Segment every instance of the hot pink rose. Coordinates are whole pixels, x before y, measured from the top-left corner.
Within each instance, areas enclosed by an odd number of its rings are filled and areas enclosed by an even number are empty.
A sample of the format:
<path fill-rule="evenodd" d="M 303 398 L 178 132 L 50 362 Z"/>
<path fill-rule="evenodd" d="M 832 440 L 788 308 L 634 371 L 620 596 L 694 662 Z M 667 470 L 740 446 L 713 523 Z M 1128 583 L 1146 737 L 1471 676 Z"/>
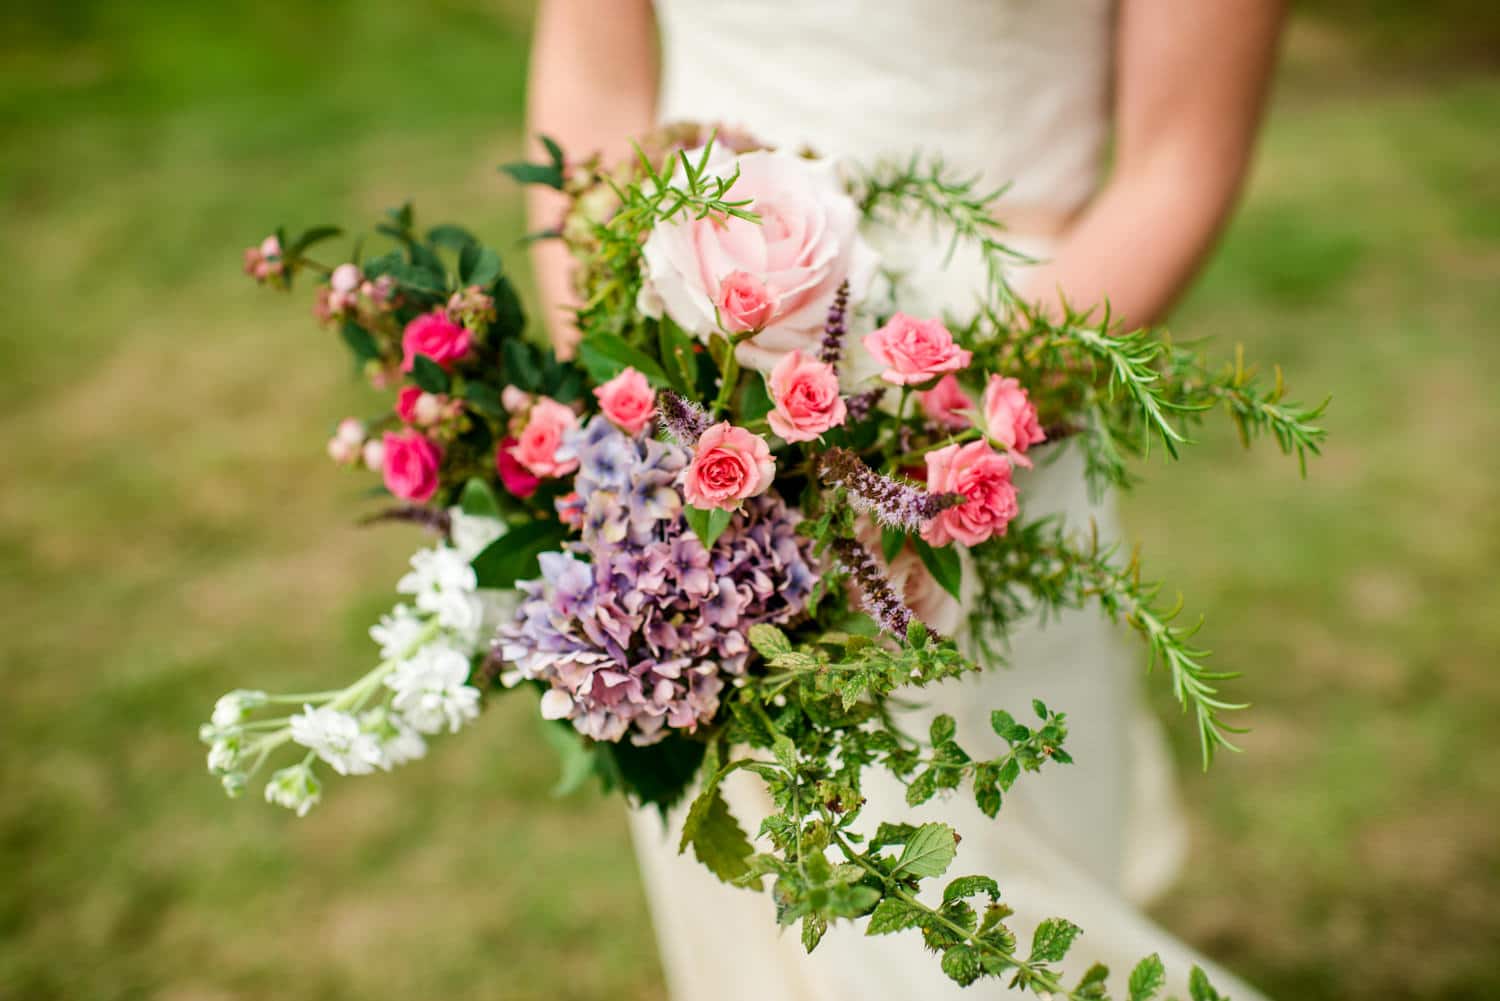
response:
<path fill-rule="evenodd" d="M 745 499 L 763 493 L 773 482 L 775 466 L 765 439 L 727 422 L 722 422 L 709 428 L 699 439 L 694 456 L 685 473 L 684 497 L 689 504 L 702 509 L 715 508 L 734 510 Z"/>
<path fill-rule="evenodd" d="M 569 407 L 547 397 L 540 397 L 531 409 L 528 421 L 510 452 L 523 468 L 541 478 L 561 477 L 577 468 L 577 458 L 558 456 L 565 434 L 577 425 L 577 417 Z"/>
<path fill-rule="evenodd" d="M 864 337 L 863 344 L 873 357 L 887 368 L 880 376 L 895 385 L 917 385 L 934 380 L 945 374 L 961 370 L 969 364 L 973 353 L 957 346 L 947 328 L 936 319 L 921 320 L 898 312 L 882 327 Z"/>
<path fill-rule="evenodd" d="M 832 366 L 814 358 L 804 358 L 800 351 L 791 351 L 773 369 L 766 383 L 775 408 L 767 416 L 772 430 L 788 442 L 797 442 L 815 439 L 824 432 L 843 423 L 846 416 L 846 406 L 839 393 L 838 378 Z"/>
<path fill-rule="evenodd" d="M 924 413 L 932 421 L 944 427 L 955 430 L 967 428 L 972 424 L 973 403 L 963 391 L 956 377 L 948 374 L 931 389 L 917 394 Z"/>
<path fill-rule="evenodd" d="M 385 485 L 392 494 L 402 499 L 420 503 L 427 501 L 433 497 L 439 487 L 439 470 L 442 458 L 442 448 L 415 430 L 408 429 L 399 433 L 386 432 L 383 437 L 382 473 Z"/>
<path fill-rule="evenodd" d="M 655 395 L 644 375 L 632 367 L 628 367 L 593 391 L 604 415 L 628 434 L 637 434 L 650 423 L 655 413 Z"/>
<path fill-rule="evenodd" d="M 726 329 L 732 332 L 759 331 L 765 327 L 775 313 L 777 302 L 764 283 L 746 271 L 734 271 L 725 277 L 720 284 L 716 304 L 722 321 Z"/>
<path fill-rule="evenodd" d="M 505 438 L 496 449 L 496 466 L 497 472 L 505 489 L 514 496 L 521 499 L 529 498 L 538 488 L 542 481 L 522 467 L 515 457 L 512 451 L 519 441 L 515 438 Z"/>
<path fill-rule="evenodd" d="M 978 441 L 965 444 L 955 444 L 927 453 L 927 489 L 936 493 L 959 493 L 967 499 L 963 504 L 943 511 L 923 528 L 922 536 L 930 545 L 941 546 L 956 540 L 965 546 L 974 546 L 997 534 L 1004 535 L 1009 522 L 1018 514 L 1017 494 L 1011 476 L 1011 465 L 1005 456 L 995 451 L 987 442 Z"/>
<path fill-rule="evenodd" d="M 415 411 L 417 400 L 422 396 L 424 391 L 420 387 L 413 385 L 404 385 L 398 392 L 395 405 L 395 411 L 399 419 L 405 423 L 410 424 L 415 422 Z"/>
<path fill-rule="evenodd" d="M 713 216 L 697 219 L 685 212 L 654 228 L 642 248 L 648 282 L 642 302 L 657 305 L 687 332 L 706 340 L 718 329 L 716 310 L 725 279 L 737 271 L 757 276 L 766 289 L 766 301 L 773 304 L 763 322 L 753 322 L 744 329 L 764 329 L 736 349 L 741 363 L 767 373 L 790 349 L 815 353 L 828 309 L 840 284 L 848 279 L 853 302 L 863 298 L 878 264 L 874 253 L 859 233 L 859 209 L 842 185 L 831 162 L 807 159 L 785 151 L 755 151 L 734 158 L 718 143 L 708 171 L 723 177 L 740 170 L 729 197 L 750 200 L 759 222 Z"/>
<path fill-rule="evenodd" d="M 415 356 L 422 355 L 428 357 L 446 369 L 469 353 L 472 342 L 471 334 L 468 330 L 449 319 L 443 311 L 437 310 L 417 317 L 406 325 L 402 338 L 403 354 L 402 370 L 408 372 L 413 369 Z"/>
<path fill-rule="evenodd" d="M 992 375 L 986 387 L 983 399 L 983 407 L 987 432 L 991 439 L 1005 446 L 1013 455 L 1014 462 L 1029 466 L 1031 461 L 1022 455 L 1031 445 L 1043 442 L 1046 436 L 1039 423 L 1036 410 L 1025 390 L 1016 379 Z"/>

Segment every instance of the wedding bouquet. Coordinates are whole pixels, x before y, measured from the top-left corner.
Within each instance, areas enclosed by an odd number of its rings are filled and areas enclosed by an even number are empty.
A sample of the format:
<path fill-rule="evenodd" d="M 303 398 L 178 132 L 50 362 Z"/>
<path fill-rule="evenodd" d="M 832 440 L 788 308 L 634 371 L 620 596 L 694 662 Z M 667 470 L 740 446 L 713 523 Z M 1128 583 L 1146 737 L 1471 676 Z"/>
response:
<path fill-rule="evenodd" d="M 528 692 L 566 747 L 565 772 L 663 810 L 691 795 L 679 842 L 724 881 L 772 892 L 776 922 L 797 924 L 810 951 L 835 919 L 865 920 L 871 936 L 916 928 L 957 983 L 998 976 L 1044 996 L 1104 998 L 1102 966 L 1068 989 L 1056 969 L 1079 930 L 1062 917 L 1042 922 L 1028 949 L 1015 942 L 996 880 L 979 874 L 949 881 L 935 905 L 918 895 L 952 863 L 959 835 L 941 822 L 912 826 L 863 815 L 862 776 L 881 768 L 904 783 L 910 804 L 961 791 L 993 818 L 1022 774 L 1069 762 L 1065 709 L 1032 702 L 1029 723 L 996 706 L 991 725 L 1009 749 L 991 760 L 969 754 L 950 716 L 937 716 L 922 740 L 903 731 L 894 701 L 930 684 L 1003 663 L 1006 632 L 1020 616 L 1091 603 L 1137 630 L 1197 729 L 1205 761 L 1229 740 L 1221 680 L 1134 560 L 1052 518 L 1031 518 L 1012 472 L 1078 448 L 1093 490 L 1129 486 L 1128 459 L 1158 444 L 1175 457 L 1192 421 L 1222 406 L 1247 440 L 1264 434 L 1301 459 L 1319 450 L 1318 409 L 1285 403 L 1280 373 L 1265 381 L 1239 360 L 1221 370 L 1153 333 L 1114 330 L 1107 312 L 1043 311 L 1016 297 L 1004 275 L 1013 263 L 985 194 L 932 159 L 857 167 L 763 146 L 746 136 L 677 124 L 643 140 L 626 163 L 571 162 L 549 141 L 550 162 L 506 167 L 516 179 L 564 191 L 571 207 L 556 231 L 576 260 L 576 359 L 537 346 L 498 254 L 457 225 L 418 230 L 409 205 L 375 227 L 392 247 L 330 268 L 309 255 L 338 229 L 276 234 L 246 253 L 246 272 L 284 290 L 310 278 L 320 322 L 337 329 L 371 383 L 396 395 L 388 413 L 340 422 L 327 447 L 334 462 L 375 472 L 396 503 L 370 516 L 425 525 L 435 536 L 395 586 L 402 599 L 370 631 L 380 663 L 349 686 L 297 695 L 238 689 L 220 699 L 203 731 L 210 771 L 237 795 L 283 750 L 291 757 L 264 782 L 265 799 L 304 815 L 322 797 L 321 771 L 362 775 L 422 758 L 432 737 L 461 729 L 504 690 Z M 981 256 L 988 281 L 964 317 L 902 312 L 920 293 L 866 238 L 872 226 L 928 222 Z M 720 782 L 739 769 L 763 779 L 775 808 L 751 837 L 729 809 Z M 1164 979 L 1159 959 L 1146 957 L 1129 980 L 1131 998 L 1154 997 Z M 1195 971 L 1193 997 L 1219 996 Z"/>

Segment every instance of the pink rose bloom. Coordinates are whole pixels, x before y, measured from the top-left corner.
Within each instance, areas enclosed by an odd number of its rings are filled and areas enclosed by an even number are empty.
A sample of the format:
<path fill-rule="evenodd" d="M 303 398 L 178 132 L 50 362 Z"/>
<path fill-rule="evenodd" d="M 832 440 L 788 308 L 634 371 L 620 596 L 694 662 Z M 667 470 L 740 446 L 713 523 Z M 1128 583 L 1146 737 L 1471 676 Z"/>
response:
<path fill-rule="evenodd" d="M 983 408 L 987 433 L 991 439 L 1005 446 L 1013 455 L 1013 460 L 1022 465 L 1029 466 L 1031 461 L 1022 455 L 1030 446 L 1045 441 L 1045 435 L 1039 423 L 1036 410 L 1025 390 L 1016 379 L 992 375 L 984 391 Z"/>
<path fill-rule="evenodd" d="M 628 367 L 593 391 L 604 415 L 621 429 L 632 435 L 640 432 L 650 423 L 655 413 L 655 395 L 644 375 L 632 367 Z"/>
<path fill-rule="evenodd" d="M 577 417 L 569 407 L 547 397 L 540 397 L 531 409 L 528 421 L 509 453 L 532 475 L 543 478 L 553 478 L 563 476 L 577 468 L 577 458 L 558 456 L 565 434 L 577 425 Z"/>
<path fill-rule="evenodd" d="M 727 422 L 722 422 L 709 428 L 699 439 L 693 459 L 685 471 L 684 498 L 689 504 L 700 509 L 717 508 L 734 510 L 744 499 L 762 494 L 774 480 L 775 465 L 765 439 Z"/>
<path fill-rule="evenodd" d="M 522 499 L 530 497 L 539 487 L 541 480 L 522 467 L 511 450 L 519 443 L 517 438 L 506 438 L 499 445 L 496 452 L 496 469 L 504 488 L 515 497 Z"/>
<path fill-rule="evenodd" d="M 987 442 L 978 441 L 965 444 L 955 444 L 927 453 L 927 489 L 936 493 L 959 493 L 967 499 L 964 503 L 943 511 L 923 527 L 922 536 L 930 545 L 943 546 L 955 540 L 966 546 L 974 546 L 998 534 L 1005 534 L 1008 524 L 1018 513 L 1017 494 L 1011 476 L 1011 465 L 1005 456 L 995 451 Z"/>
<path fill-rule="evenodd" d="M 948 429 L 959 430 L 969 427 L 972 423 L 973 403 L 963 391 L 956 377 L 947 374 L 933 388 L 918 394 L 919 401 L 924 413 L 931 421 Z"/>
<path fill-rule="evenodd" d="M 415 410 L 417 400 L 423 395 L 423 391 L 420 387 L 413 385 L 404 385 L 398 392 L 395 405 L 395 411 L 399 419 L 405 423 L 410 424 L 415 422 Z"/>
<path fill-rule="evenodd" d="M 768 288 L 758 279 L 745 271 L 734 271 L 722 280 L 716 302 L 721 319 L 726 329 L 733 333 L 762 330 L 775 313 L 777 303 Z"/>
<path fill-rule="evenodd" d="M 383 437 L 382 473 L 385 485 L 392 494 L 402 499 L 423 504 L 434 496 L 439 486 L 439 470 L 442 458 L 442 448 L 415 430 L 408 429 L 399 433 L 386 432 Z"/>
<path fill-rule="evenodd" d="M 447 369 L 469 352 L 471 345 L 471 334 L 467 329 L 453 322 L 440 309 L 417 317 L 407 324 L 402 337 L 403 355 L 402 370 L 408 372 L 412 370 L 416 355 L 423 355 Z"/>
<path fill-rule="evenodd" d="M 967 367 L 973 353 L 957 346 L 947 328 L 936 319 L 920 320 L 898 312 L 882 327 L 864 337 L 863 344 L 873 357 L 887 368 L 880 377 L 896 385 L 919 385 Z"/>
<path fill-rule="evenodd" d="M 726 278 L 738 272 L 757 276 L 771 305 L 763 320 L 744 329 L 758 329 L 762 332 L 737 347 L 741 363 L 767 373 L 788 350 L 815 354 L 830 303 L 842 281 L 849 280 L 852 301 L 866 293 L 878 261 L 859 231 L 859 209 L 841 184 L 831 161 L 808 160 L 787 151 L 758 151 L 735 157 L 716 143 L 708 171 L 727 177 L 738 166 L 739 176 L 728 197 L 751 200 L 759 223 L 736 218 L 695 218 L 682 212 L 671 221 L 656 226 L 642 247 L 647 279 L 642 305 L 657 305 L 686 331 L 706 341 L 718 328 L 717 309 Z M 753 321 L 761 320 L 753 309 L 745 313 Z"/>
<path fill-rule="evenodd" d="M 843 423 L 846 416 L 846 406 L 839 393 L 838 378 L 832 366 L 814 358 L 804 358 L 800 351 L 791 351 L 774 367 L 767 381 L 774 408 L 767 417 L 772 430 L 788 442 L 811 441 L 826 431 Z"/>

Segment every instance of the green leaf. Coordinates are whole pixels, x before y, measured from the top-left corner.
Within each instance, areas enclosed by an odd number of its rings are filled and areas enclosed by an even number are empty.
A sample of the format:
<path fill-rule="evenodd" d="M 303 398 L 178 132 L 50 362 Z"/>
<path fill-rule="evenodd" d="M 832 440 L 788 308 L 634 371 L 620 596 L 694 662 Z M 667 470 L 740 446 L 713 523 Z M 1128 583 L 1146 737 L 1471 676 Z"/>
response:
<path fill-rule="evenodd" d="M 605 382 L 628 367 L 634 368 L 645 376 L 650 383 L 658 388 L 671 388 L 671 381 L 656 361 L 642 351 L 630 345 L 617 335 L 606 333 L 592 333 L 580 344 L 579 359 L 596 383 Z"/>
<path fill-rule="evenodd" d="M 568 721 L 544 722 L 543 731 L 545 738 L 558 754 L 561 766 L 558 780 L 550 793 L 556 797 L 562 797 L 577 791 L 595 771 L 596 766 L 594 753 Z"/>
<path fill-rule="evenodd" d="M 1195 965 L 1191 971 L 1189 979 L 1189 991 L 1192 1001 L 1229 1001 L 1229 999 L 1220 994 L 1210 983 L 1207 976 L 1201 968 Z"/>
<path fill-rule="evenodd" d="M 423 294 L 432 297 L 439 297 L 447 294 L 447 280 L 441 269 L 403 261 L 400 261 L 387 269 L 387 273 L 405 290 Z"/>
<path fill-rule="evenodd" d="M 956 855 L 956 841 L 953 829 L 941 823 L 928 823 L 920 826 L 907 843 L 893 870 L 892 875 L 904 873 L 920 877 L 942 876 Z"/>
<path fill-rule="evenodd" d="M 535 520 L 514 527 L 478 554 L 472 562 L 480 588 L 509 588 L 519 580 L 534 578 L 539 570 L 538 557 L 544 552 L 557 549 L 566 537 L 568 529 L 559 522 L 548 520 Z"/>
<path fill-rule="evenodd" d="M 451 383 L 448 373 L 436 362 L 426 355 L 417 354 L 413 357 L 412 380 L 424 391 L 435 394 L 444 394 L 449 391 Z"/>
<path fill-rule="evenodd" d="M 1130 1001 L 1152 1001 L 1165 984 L 1165 970 L 1159 955 L 1154 953 L 1139 962 L 1130 975 L 1128 987 Z"/>
<path fill-rule="evenodd" d="M 796 747 L 792 740 L 783 734 L 778 732 L 775 736 L 772 747 L 773 753 L 781 767 L 790 773 L 796 773 L 798 764 L 798 757 Z"/>
<path fill-rule="evenodd" d="M 360 363 L 380 358 L 380 352 L 374 337 L 363 327 L 351 318 L 345 318 L 340 327 L 341 337 Z"/>
<path fill-rule="evenodd" d="M 809 914 L 803 917 L 801 928 L 801 938 L 805 951 L 809 953 L 813 952 L 827 931 L 827 919 L 821 915 L 815 914 Z"/>
<path fill-rule="evenodd" d="M 539 139 L 548 153 L 552 165 L 560 170 L 564 167 L 565 163 L 564 153 L 557 142 L 549 136 L 539 135 Z"/>
<path fill-rule="evenodd" d="M 727 527 L 733 515 L 731 511 L 719 508 L 702 509 L 691 506 L 684 506 L 684 516 L 689 526 L 698 537 L 705 549 L 710 549 Z"/>
<path fill-rule="evenodd" d="M 913 538 L 912 542 L 921 560 L 936 581 L 956 599 L 962 600 L 962 564 L 956 547 L 951 546 L 935 548 L 918 538 Z"/>
<path fill-rule="evenodd" d="M 655 744 L 641 748 L 627 741 L 595 744 L 596 749 L 607 764 L 607 775 L 630 796 L 643 804 L 656 806 L 664 818 L 668 810 L 684 796 L 696 775 L 706 752 L 706 745 L 674 733 Z"/>
<path fill-rule="evenodd" d="M 697 382 L 698 364 L 693 341 L 685 331 L 668 317 L 664 316 L 659 322 L 658 345 L 664 367 L 674 388 L 691 398 L 697 395 Z"/>
<path fill-rule="evenodd" d="M 952 739 L 956 732 L 956 723 L 953 717 L 947 714 L 939 714 L 932 720 L 929 731 L 930 741 L 933 746 L 940 745 Z"/>
<path fill-rule="evenodd" d="M 871 849 L 894 845 L 905 845 L 916 832 L 916 828 L 910 824 L 901 823 L 881 822 L 877 828 L 876 833 L 869 843 Z"/>
<path fill-rule="evenodd" d="M 1048 918 L 1040 923 L 1034 932 L 1030 957 L 1031 962 L 1054 962 L 1062 960 L 1081 931 L 1079 927 L 1064 919 L 1058 918 Z"/>
<path fill-rule="evenodd" d="M 430 243 L 451 250 L 462 251 L 469 245 L 477 244 L 476 237 L 465 228 L 454 224 L 440 224 L 429 229 L 426 239 Z"/>
<path fill-rule="evenodd" d="M 899 529 L 887 527 L 882 529 L 881 540 L 882 554 L 885 561 L 888 565 L 894 561 L 901 551 L 907 539 L 907 534 Z"/>
<path fill-rule="evenodd" d="M 472 243 L 463 247 L 459 261 L 459 272 L 462 283 L 467 286 L 471 285 L 487 288 L 500 276 L 502 269 L 501 259 L 493 250 Z"/>
<path fill-rule="evenodd" d="M 981 969 L 978 956 L 972 947 L 965 945 L 955 945 L 944 952 L 941 962 L 942 971 L 951 979 L 963 986 L 968 986 L 978 979 L 981 973 Z"/>
<path fill-rule="evenodd" d="M 463 396 L 472 409 L 497 421 L 504 420 L 507 415 L 498 392 L 490 384 L 472 381 L 465 383 Z"/>
<path fill-rule="evenodd" d="M 559 190 L 563 188 L 564 178 L 561 170 L 553 165 L 534 164 L 522 162 L 515 162 L 501 165 L 500 170 L 521 184 L 539 184 Z"/>
<path fill-rule="evenodd" d="M 763 378 L 756 377 L 752 372 L 752 377 L 746 380 L 740 395 L 740 413 L 743 421 L 748 422 L 762 419 L 772 410 L 774 405 Z"/>
<path fill-rule="evenodd" d="M 945 905 L 964 898 L 986 892 L 992 901 L 999 899 L 1000 893 L 999 886 L 993 878 L 981 875 L 973 875 L 955 878 L 944 890 L 943 901 Z"/>
<path fill-rule="evenodd" d="M 867 937 L 888 934 L 915 927 L 924 916 L 924 911 L 896 897 L 886 897 L 880 901 L 871 914 L 866 931 Z"/>
<path fill-rule="evenodd" d="M 296 258 L 318 243 L 341 235 L 342 231 L 339 227 L 328 225 L 323 225 L 310 228 L 302 233 L 285 248 L 283 256 L 286 260 Z"/>
<path fill-rule="evenodd" d="M 747 836 L 731 812 L 715 781 L 695 799 L 684 822 L 679 851 L 685 851 L 690 844 L 698 860 L 724 882 L 732 882 L 748 870 L 747 859 L 754 852 Z"/>
<path fill-rule="evenodd" d="M 499 519 L 501 514 L 496 496 L 488 483 L 476 477 L 466 482 L 460 496 L 459 506 L 465 514 Z"/>
<path fill-rule="evenodd" d="M 752 647 L 764 658 L 769 661 L 774 661 L 777 657 L 792 651 L 792 644 L 785 634 L 777 627 L 764 623 L 758 623 L 750 627 L 747 637 Z"/>
<path fill-rule="evenodd" d="M 991 784 L 975 788 L 976 805 L 987 817 L 994 818 L 998 813 L 1002 804 L 1002 794 L 996 785 Z"/>

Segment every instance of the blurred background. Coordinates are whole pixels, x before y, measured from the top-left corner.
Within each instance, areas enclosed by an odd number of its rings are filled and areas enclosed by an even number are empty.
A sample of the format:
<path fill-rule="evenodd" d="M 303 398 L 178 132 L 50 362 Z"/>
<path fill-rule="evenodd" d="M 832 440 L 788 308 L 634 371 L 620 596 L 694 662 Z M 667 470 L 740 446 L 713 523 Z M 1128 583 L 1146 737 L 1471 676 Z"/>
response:
<path fill-rule="evenodd" d="M 387 604 L 412 540 L 404 529 L 360 530 L 349 522 L 365 480 L 336 471 L 321 451 L 334 419 L 368 404 L 334 335 L 313 325 L 307 302 L 263 293 L 240 274 L 239 251 L 280 223 L 366 226 L 382 209 L 413 196 L 425 221 L 458 220 L 503 246 L 522 229 L 517 192 L 493 168 L 518 154 L 530 4 L 521 0 L 216 4 L 21 0 L 0 11 L 0 469 L 0 998 L 13 999 L 661 998 L 659 974 L 619 804 L 592 792 L 554 801 L 555 763 L 527 706 L 503 703 L 460 740 L 439 741 L 428 761 L 381 780 L 334 783 L 321 808 L 303 822 L 255 800 L 228 804 L 205 769 L 195 730 L 219 692 L 246 682 L 295 690 L 356 674 L 371 661 L 366 627 Z M 1295 396 L 1334 392 L 1329 448 L 1305 484 L 1272 448 L 1244 454 L 1219 422 L 1169 478 L 1153 467 L 1127 511 L 1151 570 L 1185 591 L 1223 665 L 1245 672 L 1233 691 L 1254 702 L 1245 752 L 1199 774 L 1187 725 L 1173 725 L 1196 833 L 1187 877 L 1155 912 L 1171 928 L 1281 998 L 1500 998 L 1500 746 L 1494 722 L 1500 714 L 1500 452 L 1500 12 L 1474 1 L 1326 0 L 1297 8 L 1262 149 L 1242 212 L 1173 328 L 1287 367 Z"/>

